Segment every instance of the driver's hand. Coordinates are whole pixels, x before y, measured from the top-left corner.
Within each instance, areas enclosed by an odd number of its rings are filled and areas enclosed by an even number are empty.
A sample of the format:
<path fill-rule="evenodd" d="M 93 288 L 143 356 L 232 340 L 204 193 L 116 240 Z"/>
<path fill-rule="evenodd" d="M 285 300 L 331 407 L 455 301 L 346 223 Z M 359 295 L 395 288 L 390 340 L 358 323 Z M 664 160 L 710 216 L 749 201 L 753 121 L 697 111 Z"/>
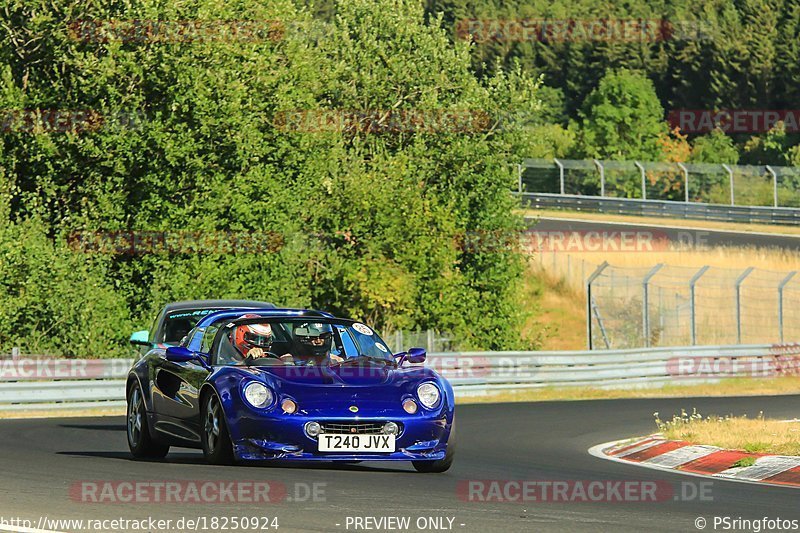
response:
<path fill-rule="evenodd" d="M 279 359 L 284 362 L 294 362 L 294 358 L 293 358 L 292 354 L 287 354 L 280 356 L 280 358 Z"/>
<path fill-rule="evenodd" d="M 254 347 L 249 350 L 246 355 L 247 358 L 257 359 L 263 357 L 264 353 L 263 349 L 262 349 L 258 347 Z"/>
<path fill-rule="evenodd" d="M 341 362 L 344 360 L 343 358 L 339 356 L 334 354 L 330 354 L 330 360 L 333 362 Z"/>

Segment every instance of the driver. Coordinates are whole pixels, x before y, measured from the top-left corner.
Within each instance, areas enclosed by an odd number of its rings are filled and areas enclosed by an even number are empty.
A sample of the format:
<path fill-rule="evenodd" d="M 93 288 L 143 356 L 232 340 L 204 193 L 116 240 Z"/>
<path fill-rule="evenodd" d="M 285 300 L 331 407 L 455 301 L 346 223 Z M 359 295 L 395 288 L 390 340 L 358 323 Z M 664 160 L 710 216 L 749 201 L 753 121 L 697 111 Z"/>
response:
<path fill-rule="evenodd" d="M 254 324 L 240 325 L 233 329 L 231 342 L 243 358 L 257 359 L 269 355 L 274 339 L 272 328 L 269 323 L 258 323 Z M 258 318 L 258 315 L 252 314 L 239 317 L 244 319 L 249 318 Z"/>
<path fill-rule="evenodd" d="M 300 323 L 294 327 L 293 333 L 295 340 L 295 353 L 282 356 L 282 360 L 299 364 L 313 364 L 318 365 L 322 363 L 329 357 L 332 362 L 341 362 L 343 358 L 335 354 L 330 353 L 332 344 L 333 334 L 333 330 L 330 324 L 316 323 Z"/>

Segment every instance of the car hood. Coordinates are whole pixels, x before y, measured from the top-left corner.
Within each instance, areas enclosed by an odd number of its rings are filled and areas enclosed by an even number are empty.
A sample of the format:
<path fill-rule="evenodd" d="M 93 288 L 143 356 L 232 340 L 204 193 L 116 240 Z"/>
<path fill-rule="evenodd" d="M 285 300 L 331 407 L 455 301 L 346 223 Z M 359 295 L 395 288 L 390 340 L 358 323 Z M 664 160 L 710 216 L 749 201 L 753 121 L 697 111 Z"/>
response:
<path fill-rule="evenodd" d="M 290 397 L 296 400 L 301 410 L 309 414 L 315 413 L 330 416 L 352 416 L 353 411 L 348 410 L 354 406 L 363 409 L 361 415 L 386 414 L 385 410 L 392 411 L 401 410 L 401 402 L 404 397 L 412 396 L 420 382 L 427 379 L 435 379 L 436 375 L 429 369 L 421 367 L 398 368 L 368 363 L 360 366 L 349 365 L 326 367 L 258 367 L 257 372 L 283 397 Z"/>

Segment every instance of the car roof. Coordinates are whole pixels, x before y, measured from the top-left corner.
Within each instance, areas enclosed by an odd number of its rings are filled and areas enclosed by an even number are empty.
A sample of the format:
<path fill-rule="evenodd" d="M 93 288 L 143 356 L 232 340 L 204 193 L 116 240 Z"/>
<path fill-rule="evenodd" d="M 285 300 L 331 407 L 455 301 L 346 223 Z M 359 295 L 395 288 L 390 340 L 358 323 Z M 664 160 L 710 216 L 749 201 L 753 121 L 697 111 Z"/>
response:
<path fill-rule="evenodd" d="M 207 299 L 209 300 L 194 300 L 175 302 L 166 305 L 164 309 L 167 314 L 173 311 L 191 309 L 222 308 L 230 309 L 235 308 L 256 308 L 273 309 L 277 307 L 274 304 L 267 302 L 245 300 Z"/>
<path fill-rule="evenodd" d="M 285 318 L 304 317 L 328 319 L 336 318 L 332 314 L 320 311 L 308 309 L 293 309 L 291 308 L 279 309 L 273 308 L 254 309 L 250 308 L 228 309 L 211 313 L 205 316 L 198 322 L 197 327 L 204 327 L 219 320 L 227 318 L 237 318 L 246 313 L 258 315 L 259 317 L 272 318 Z"/>

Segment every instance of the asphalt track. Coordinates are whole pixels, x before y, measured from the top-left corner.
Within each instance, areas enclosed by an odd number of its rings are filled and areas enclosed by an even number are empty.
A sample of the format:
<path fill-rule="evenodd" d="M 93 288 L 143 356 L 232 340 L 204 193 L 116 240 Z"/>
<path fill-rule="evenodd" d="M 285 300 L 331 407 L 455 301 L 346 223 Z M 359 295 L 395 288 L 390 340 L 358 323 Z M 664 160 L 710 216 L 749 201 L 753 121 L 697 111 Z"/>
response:
<path fill-rule="evenodd" d="M 571 231 L 577 232 L 600 231 L 610 232 L 633 231 L 650 232 L 655 235 L 665 238 L 671 242 L 710 247 L 724 246 L 770 248 L 780 248 L 790 250 L 800 250 L 800 235 L 773 234 L 758 232 L 741 232 L 707 229 L 699 227 L 703 222 L 697 222 L 698 227 L 672 227 L 667 225 L 609 222 L 602 221 L 570 219 L 566 214 L 564 218 L 541 218 L 537 219 L 529 217 L 525 219 L 530 229 L 543 232 L 558 231 Z"/>
<path fill-rule="evenodd" d="M 195 516 L 277 516 L 281 531 L 346 531 L 347 517 L 409 516 L 413 522 L 420 517 L 453 517 L 453 531 L 696 531 L 695 518 L 704 517 L 711 532 L 713 517 L 800 519 L 800 493 L 797 489 L 746 484 L 720 480 L 708 480 L 612 462 L 588 455 L 587 449 L 596 444 L 652 432 L 654 411 L 664 418 L 683 409 L 697 408 L 703 413 L 757 415 L 760 410 L 772 418 L 794 417 L 800 410 L 800 396 L 773 397 L 618 400 L 480 405 L 458 406 L 459 452 L 454 466 L 447 474 L 419 474 L 404 464 L 363 463 L 336 467 L 326 464 L 299 467 L 268 465 L 217 467 L 204 464 L 200 451 L 174 449 L 164 461 L 132 461 L 127 451 L 123 417 L 20 420 L 0 420 L 0 455 L 3 464 L 0 479 L 0 518 L 21 517 L 37 522 L 40 516 L 64 519 L 143 518 L 176 519 Z M 291 496 L 294 484 L 324 483 L 324 497 L 315 502 L 286 501 L 274 504 L 246 504 L 84 503 L 70 499 L 69 488 L 81 481 L 137 481 L 176 480 L 267 480 L 285 483 Z M 688 495 L 691 501 L 559 502 L 492 503 L 465 501 L 456 494 L 459 480 L 505 480 L 656 481 L 674 486 L 676 494 L 685 493 L 684 484 L 705 483 L 710 502 Z"/>

